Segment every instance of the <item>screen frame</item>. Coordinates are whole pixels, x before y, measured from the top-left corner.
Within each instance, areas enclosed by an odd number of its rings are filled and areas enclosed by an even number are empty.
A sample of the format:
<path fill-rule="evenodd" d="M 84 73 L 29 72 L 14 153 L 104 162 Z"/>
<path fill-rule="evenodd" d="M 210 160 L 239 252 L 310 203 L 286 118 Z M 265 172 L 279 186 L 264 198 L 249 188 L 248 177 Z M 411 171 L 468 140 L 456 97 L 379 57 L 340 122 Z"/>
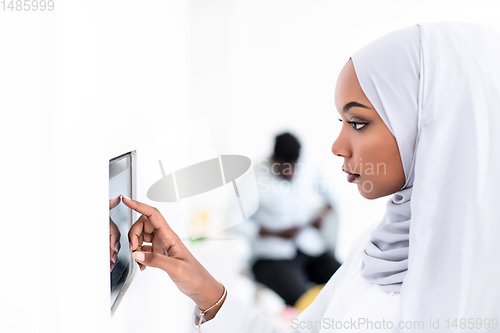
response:
<path fill-rule="evenodd" d="M 136 263 L 132 256 L 132 252 L 127 248 L 127 251 L 129 251 L 128 270 L 128 274 L 126 279 L 118 293 L 115 300 L 111 306 L 111 316 L 113 316 L 119 306 L 120 303 L 133 280 L 138 268 Z M 128 155 L 130 155 L 130 159 L 131 191 L 131 199 L 135 200 L 136 196 L 136 152 L 137 151 L 133 150 L 110 159 L 108 165 L 108 194 L 109 192 L 109 165 L 113 162 L 122 159 Z M 132 209 L 132 220 L 129 224 L 129 228 L 137 219 L 138 213 Z M 111 299 L 111 282 L 108 278 L 109 283 L 109 287 L 110 297 Z"/>

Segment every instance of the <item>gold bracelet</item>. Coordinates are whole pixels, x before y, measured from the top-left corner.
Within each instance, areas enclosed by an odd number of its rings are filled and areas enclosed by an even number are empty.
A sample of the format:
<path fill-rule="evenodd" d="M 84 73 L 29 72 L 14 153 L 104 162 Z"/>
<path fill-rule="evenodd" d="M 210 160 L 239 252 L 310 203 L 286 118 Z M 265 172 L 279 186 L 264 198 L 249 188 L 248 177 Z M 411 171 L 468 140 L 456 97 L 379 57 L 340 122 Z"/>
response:
<path fill-rule="evenodd" d="M 198 322 L 199 333 L 201 333 L 201 324 L 206 313 L 221 303 L 224 299 L 227 293 L 227 291 L 224 285 L 219 281 L 218 282 L 223 286 L 224 292 L 223 290 L 223 294 L 219 300 L 213 305 L 207 309 L 202 311 L 200 308 L 201 313 L 199 323 Z"/>

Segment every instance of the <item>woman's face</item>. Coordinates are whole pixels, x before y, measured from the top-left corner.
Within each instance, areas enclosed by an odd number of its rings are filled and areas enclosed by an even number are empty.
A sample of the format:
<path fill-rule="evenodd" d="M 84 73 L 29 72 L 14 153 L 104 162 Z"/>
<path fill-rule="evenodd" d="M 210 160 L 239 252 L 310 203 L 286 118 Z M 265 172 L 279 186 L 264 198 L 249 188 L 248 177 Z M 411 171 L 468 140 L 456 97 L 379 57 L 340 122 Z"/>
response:
<path fill-rule="evenodd" d="M 335 103 L 342 122 L 341 132 L 331 148 L 334 155 L 344 157 L 343 170 L 348 173 L 348 181 L 356 183 L 360 194 L 367 199 L 374 199 L 394 193 L 401 189 L 405 183 L 405 176 L 396 139 L 387 127 L 363 92 L 357 79 L 352 61 L 350 58 L 339 75 L 335 92 Z"/>

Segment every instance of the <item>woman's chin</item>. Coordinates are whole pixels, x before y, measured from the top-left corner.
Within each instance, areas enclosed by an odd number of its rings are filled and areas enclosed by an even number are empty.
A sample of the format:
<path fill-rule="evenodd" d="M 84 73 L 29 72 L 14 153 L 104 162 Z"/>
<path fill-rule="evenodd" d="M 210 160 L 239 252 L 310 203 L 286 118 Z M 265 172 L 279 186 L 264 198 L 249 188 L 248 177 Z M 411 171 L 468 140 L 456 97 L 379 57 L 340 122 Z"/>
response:
<path fill-rule="evenodd" d="M 366 199 L 367 199 L 371 200 L 380 198 L 391 195 L 399 191 L 395 190 L 388 190 L 382 191 L 378 190 L 378 191 L 374 188 L 373 187 L 371 191 L 367 191 L 365 186 L 364 188 L 363 183 L 358 183 L 358 192 Z"/>
<path fill-rule="evenodd" d="M 372 192 L 366 192 L 359 188 L 359 184 L 358 186 L 358 190 L 361 195 L 362 196 L 366 199 L 371 200 L 379 198 L 381 196 L 377 196 Z"/>
<path fill-rule="evenodd" d="M 366 199 L 373 200 L 381 197 L 374 188 L 373 184 L 370 180 L 365 182 L 361 181 L 360 182 L 356 182 L 358 187 L 358 192 Z"/>

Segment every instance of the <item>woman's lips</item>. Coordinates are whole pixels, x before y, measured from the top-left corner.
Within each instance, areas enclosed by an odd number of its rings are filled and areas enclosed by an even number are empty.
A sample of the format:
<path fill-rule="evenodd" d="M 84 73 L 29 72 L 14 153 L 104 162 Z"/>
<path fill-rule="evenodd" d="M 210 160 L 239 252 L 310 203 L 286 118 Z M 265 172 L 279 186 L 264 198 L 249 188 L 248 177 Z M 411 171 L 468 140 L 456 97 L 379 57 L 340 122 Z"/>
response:
<path fill-rule="evenodd" d="M 359 174 L 355 174 L 348 171 L 344 169 L 341 169 L 348 174 L 347 176 L 347 180 L 349 183 L 353 183 L 356 179 L 360 177 L 360 175 Z"/>
<path fill-rule="evenodd" d="M 353 183 L 359 176 L 360 175 L 356 175 L 348 174 L 347 177 L 347 181 L 351 183 Z"/>

